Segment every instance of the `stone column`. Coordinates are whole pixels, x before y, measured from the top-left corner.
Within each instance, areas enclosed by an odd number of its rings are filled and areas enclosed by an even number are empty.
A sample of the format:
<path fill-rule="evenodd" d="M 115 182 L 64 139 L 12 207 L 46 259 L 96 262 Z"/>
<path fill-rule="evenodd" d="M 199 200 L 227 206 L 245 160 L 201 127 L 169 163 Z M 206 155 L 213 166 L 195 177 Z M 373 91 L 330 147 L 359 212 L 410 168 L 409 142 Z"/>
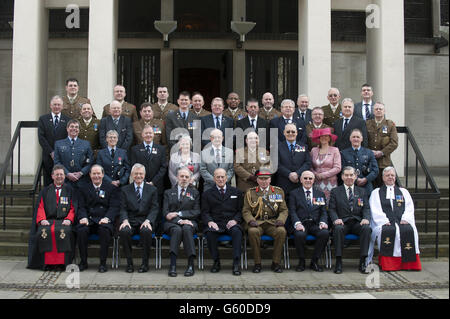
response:
<path fill-rule="evenodd" d="M 298 4 L 299 10 L 299 79 L 299 94 L 307 94 L 310 98 L 310 105 L 319 106 L 324 105 L 328 103 L 326 97 L 328 90 L 331 86 L 331 4 L 330 0 L 317 1 L 313 0 L 299 0 Z"/>
<path fill-rule="evenodd" d="M 404 46 L 404 14 L 403 1 L 374 0 L 375 10 L 370 13 L 371 17 L 370 21 L 366 21 L 367 31 L 366 47 L 367 65 L 367 82 L 372 85 L 374 92 L 374 100 L 383 102 L 386 107 L 386 117 L 394 121 L 397 126 L 405 126 L 405 69 Z M 399 147 L 391 156 L 395 167 L 399 175 L 403 177 L 405 164 L 405 138 L 404 134 L 399 134 Z"/>
<path fill-rule="evenodd" d="M 233 75 L 233 91 L 237 93 L 240 97 L 241 103 L 245 109 L 246 101 L 246 89 L 246 62 L 245 45 L 245 41 L 242 49 L 234 48 L 233 51 L 232 73 Z M 232 0 L 232 21 L 241 21 L 241 17 L 246 22 L 246 0 Z M 262 97 L 255 97 L 259 99 Z"/>
<path fill-rule="evenodd" d="M 14 13 L 13 42 L 11 115 L 11 138 L 19 121 L 37 121 L 42 113 L 43 105 L 50 105 L 47 96 L 47 56 L 48 34 L 48 11 L 45 7 L 45 0 L 15 0 Z M 21 137 L 21 174 L 34 175 L 40 158 L 41 151 L 35 129 L 23 129 Z M 17 165 L 15 160 L 15 173 L 17 170 Z M 47 106 L 45 112 L 50 111 Z"/>
<path fill-rule="evenodd" d="M 169 94 L 169 101 L 176 104 L 177 96 L 178 92 L 173 92 L 174 88 L 174 50 L 171 48 L 165 48 L 162 39 L 162 33 L 161 35 L 160 63 L 160 84 L 167 87 Z M 174 0 L 161 0 L 161 21 L 174 21 Z M 156 103 L 156 97 L 153 97 Z"/>
<path fill-rule="evenodd" d="M 89 37 L 88 70 L 88 94 L 97 115 L 101 116 L 104 105 L 111 101 L 113 97 L 112 92 L 117 80 L 117 48 L 118 26 L 118 0 L 91 0 L 89 11 Z"/>

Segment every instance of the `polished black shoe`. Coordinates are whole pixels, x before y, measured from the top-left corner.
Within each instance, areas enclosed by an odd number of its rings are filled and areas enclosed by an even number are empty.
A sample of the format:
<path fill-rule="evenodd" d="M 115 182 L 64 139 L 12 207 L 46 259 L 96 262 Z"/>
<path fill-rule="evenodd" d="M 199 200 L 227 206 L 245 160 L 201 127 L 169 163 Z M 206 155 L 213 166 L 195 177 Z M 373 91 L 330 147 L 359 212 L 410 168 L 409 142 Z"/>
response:
<path fill-rule="evenodd" d="M 241 274 L 240 265 L 238 264 L 233 264 L 232 274 L 236 276 L 240 276 Z"/>
<path fill-rule="evenodd" d="M 84 270 L 88 269 L 88 264 L 86 263 L 80 263 L 78 266 L 80 272 L 84 271 Z"/>
<path fill-rule="evenodd" d="M 310 265 L 310 269 L 312 269 L 314 271 L 319 272 L 323 272 L 323 267 L 318 264 L 317 262 L 313 261 L 311 261 Z"/>
<path fill-rule="evenodd" d="M 60 272 L 65 272 L 66 268 L 66 267 L 67 266 L 63 265 L 59 264 L 61 265 L 56 265 L 55 270 L 55 271 Z"/>
<path fill-rule="evenodd" d="M 300 259 L 299 262 L 299 263 L 296 268 L 295 270 L 298 272 L 302 272 L 304 271 L 306 267 L 305 266 L 305 261 L 304 259 Z"/>
<path fill-rule="evenodd" d="M 55 267 L 52 265 L 44 265 L 42 268 L 43 271 L 52 271 Z"/>
<path fill-rule="evenodd" d="M 142 264 L 139 269 L 138 271 L 139 273 L 143 273 L 148 272 L 148 265 Z"/>
<path fill-rule="evenodd" d="M 262 269 L 261 264 L 255 264 L 253 269 L 252 272 L 255 273 L 260 273 Z"/>
<path fill-rule="evenodd" d="M 101 265 L 103 264 L 99 265 L 98 270 L 99 273 L 103 273 L 107 272 L 107 268 L 106 265 Z"/>
<path fill-rule="evenodd" d="M 271 266 L 271 270 L 276 273 L 281 273 L 283 272 L 281 267 L 280 264 L 279 264 L 272 262 Z"/>
<path fill-rule="evenodd" d="M 340 260 L 336 260 L 336 264 L 335 266 L 334 273 L 339 274 L 343 273 L 342 272 L 342 261 Z"/>
<path fill-rule="evenodd" d="M 134 272 L 134 268 L 133 264 L 128 264 L 126 268 L 126 272 L 128 273 L 132 273 Z"/>
<path fill-rule="evenodd" d="M 368 274 L 369 273 L 366 268 L 365 262 L 365 258 L 364 260 L 361 260 L 359 264 L 358 271 L 359 269 L 360 273 L 364 274 Z"/>
<path fill-rule="evenodd" d="M 171 277 L 175 277 L 177 276 L 176 267 L 175 265 L 170 265 L 172 266 L 169 266 L 168 276 Z"/>
<path fill-rule="evenodd" d="M 184 276 L 189 277 L 189 276 L 193 276 L 195 272 L 194 271 L 194 266 L 192 265 L 188 265 L 188 266 L 184 273 Z"/>
<path fill-rule="evenodd" d="M 216 273 L 220 271 L 221 270 L 221 266 L 220 261 L 214 261 L 213 267 L 211 268 L 210 272 L 212 273 Z"/>

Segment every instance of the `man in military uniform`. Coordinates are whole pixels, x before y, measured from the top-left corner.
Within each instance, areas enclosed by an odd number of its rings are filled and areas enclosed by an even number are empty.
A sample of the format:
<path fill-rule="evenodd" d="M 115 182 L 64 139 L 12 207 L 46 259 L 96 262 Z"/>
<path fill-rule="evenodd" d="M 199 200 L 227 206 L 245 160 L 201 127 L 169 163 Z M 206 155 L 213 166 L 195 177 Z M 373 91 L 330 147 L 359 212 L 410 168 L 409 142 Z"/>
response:
<path fill-rule="evenodd" d="M 323 122 L 324 117 L 324 113 L 321 107 L 315 107 L 312 109 L 311 116 L 311 122 L 306 125 L 307 140 L 308 144 L 308 148 L 310 151 L 314 147 L 320 145 L 318 144 L 313 142 L 311 138 L 311 134 L 314 129 L 319 129 L 328 128 L 329 126 Z M 334 144 L 334 142 L 330 141 L 330 142 Z"/>
<path fill-rule="evenodd" d="M 274 98 L 272 94 L 273 93 L 267 92 L 263 95 L 262 100 L 263 108 L 259 111 L 259 116 L 269 122 L 274 118 L 279 117 L 283 114 L 279 111 L 273 107 L 274 103 Z"/>
<path fill-rule="evenodd" d="M 237 121 L 238 121 L 247 116 L 246 112 L 242 109 L 239 107 L 240 101 L 239 95 L 234 92 L 230 92 L 227 97 L 226 101 L 228 108 L 226 108 L 223 112 L 224 116 L 232 118 L 234 121 L 234 128 L 236 125 Z"/>
<path fill-rule="evenodd" d="M 383 103 L 377 101 L 373 108 L 375 118 L 367 121 L 366 122 L 368 137 L 368 148 L 373 152 L 378 164 L 379 169 L 379 173 L 374 183 L 374 187 L 379 187 L 383 185 L 382 174 L 383 169 L 389 166 L 392 166 L 390 155 L 398 146 L 398 139 L 397 130 L 394 122 L 385 118 L 385 107 Z"/>
<path fill-rule="evenodd" d="M 141 104 L 140 112 L 141 118 L 139 121 L 133 122 L 134 141 L 135 145 L 143 143 L 142 135 L 142 131 L 145 126 L 148 125 L 152 127 L 154 132 L 154 137 L 153 142 L 160 145 L 167 145 L 166 141 L 165 126 L 163 121 L 159 119 L 155 119 L 151 103 L 147 102 Z"/>
<path fill-rule="evenodd" d="M 260 251 L 261 235 L 266 234 L 274 238 L 273 255 L 271 269 L 279 274 L 282 270 L 280 265 L 281 255 L 286 236 L 286 230 L 284 226 L 288 215 L 288 211 L 283 190 L 278 187 L 270 185 L 271 181 L 271 171 L 267 168 L 261 168 L 256 174 L 258 186 L 250 189 L 246 193 L 244 197 L 244 203 L 242 211 L 242 215 L 245 222 L 245 227 L 247 228 L 249 241 L 252 248 L 254 259 L 254 265 L 253 272 L 257 273 L 261 272 L 261 256 Z"/>
<path fill-rule="evenodd" d="M 177 111 L 178 107 L 174 104 L 168 102 L 168 99 L 169 95 L 167 87 L 161 86 L 157 88 L 157 95 L 158 101 L 152 105 L 152 109 L 154 114 L 154 118 L 157 119 L 165 121 L 167 114 L 172 111 Z"/>
<path fill-rule="evenodd" d="M 63 101 L 63 105 L 62 114 L 72 119 L 79 119 L 81 115 L 81 111 L 82 105 L 87 103 L 91 104 L 89 98 L 79 96 L 79 85 L 78 80 L 74 78 L 71 78 L 66 81 L 65 91 L 66 89 L 66 95 L 62 97 Z M 93 117 L 97 118 L 96 117 L 95 112 L 93 112 Z"/>
<path fill-rule="evenodd" d="M 324 123 L 328 125 L 329 126 L 333 127 L 334 122 L 335 122 L 340 118 L 342 117 L 342 113 L 341 104 L 339 103 L 341 96 L 339 90 L 336 88 L 330 88 L 328 92 L 327 99 L 329 100 L 329 104 L 321 107 L 324 112 Z"/>
<path fill-rule="evenodd" d="M 198 92 L 194 92 L 192 95 L 192 110 L 199 118 L 205 116 L 210 115 L 211 113 L 203 108 L 204 104 L 205 104 L 203 96 Z"/>
<path fill-rule="evenodd" d="M 93 110 L 90 104 L 87 103 L 82 106 L 81 111 L 81 117 L 79 120 L 80 125 L 80 129 L 79 138 L 86 140 L 90 143 L 95 159 L 97 157 L 97 153 L 100 148 L 99 139 L 100 120 L 96 118 L 93 118 Z"/>
<path fill-rule="evenodd" d="M 129 103 L 124 100 L 126 96 L 126 90 L 124 86 L 120 85 L 116 85 L 113 90 L 113 93 L 114 99 L 122 104 L 122 111 L 121 115 L 126 116 L 130 118 L 132 122 L 138 121 L 139 120 L 135 105 Z M 106 117 L 111 114 L 110 113 L 110 104 L 106 104 L 103 108 L 102 118 Z"/>

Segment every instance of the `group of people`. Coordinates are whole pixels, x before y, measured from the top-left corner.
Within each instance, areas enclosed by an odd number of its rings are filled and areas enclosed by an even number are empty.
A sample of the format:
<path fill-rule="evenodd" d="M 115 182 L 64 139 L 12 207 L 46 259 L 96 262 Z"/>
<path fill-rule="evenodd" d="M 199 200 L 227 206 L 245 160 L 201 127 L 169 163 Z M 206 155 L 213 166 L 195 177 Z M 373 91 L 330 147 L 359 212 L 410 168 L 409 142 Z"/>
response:
<path fill-rule="evenodd" d="M 362 102 L 356 104 L 349 98 L 341 99 L 339 89 L 331 88 L 328 93 L 329 105 L 310 109 L 308 96 L 301 94 L 296 103 L 288 98 L 281 102 L 279 111 L 275 108 L 273 95 L 268 92 L 263 95 L 261 109 L 257 99 L 249 98 L 244 112 L 238 94 L 231 92 L 225 101 L 218 97 L 211 101 L 211 113 L 205 110 L 203 96 L 199 93 L 180 92 L 177 100 L 178 106 L 168 102 L 168 89 L 162 86 L 157 89 L 157 103 L 143 103 L 140 108 L 140 120 L 135 106 L 125 101 L 126 93 L 124 86 L 118 85 L 113 90 L 114 100 L 103 108 L 102 120 L 97 119 L 89 100 L 78 96 L 78 81 L 70 78 L 66 83 L 67 97 L 54 96 L 50 102 L 51 113 L 40 117 L 38 129 L 39 141 L 43 149 L 44 182 L 46 186 L 41 193 L 33 221 L 30 239 L 29 267 L 62 268 L 72 260 L 76 242 L 80 251 L 80 271 L 87 268 L 89 234 L 98 234 L 100 243 L 100 259 L 99 272 L 107 272 L 106 261 L 111 237 L 117 232 L 127 260 L 126 272 L 133 272 L 132 237 L 139 233 L 143 253 L 139 272 L 147 272 L 153 236 L 165 233 L 170 235 L 169 276 L 177 276 L 176 262 L 181 241 L 188 261 L 184 276 L 194 276 L 195 247 L 194 234 L 203 232 L 213 261 L 211 272 L 220 272 L 221 266 L 217 238 L 225 233 L 232 237 L 232 274 L 240 275 L 241 244 L 245 233 L 253 252 L 255 274 L 261 271 L 261 235 L 266 234 L 274 238 L 271 270 L 282 273 L 280 263 L 283 246 L 287 235 L 293 235 L 299 261 L 296 271 L 305 271 L 305 244 L 308 233 L 316 237 L 315 246 L 310 266 L 313 271 L 324 271 L 318 260 L 331 236 L 335 248 L 336 261 L 334 273 L 342 273 L 342 255 L 345 234 L 352 233 L 360 236 L 360 255 L 359 270 L 364 273 L 373 256 L 374 244 L 378 240 L 380 266 L 385 270 L 420 269 L 418 237 L 414 222 L 414 207 L 408 191 L 395 185 L 396 174 L 389 157 L 398 144 L 395 124 L 385 118 L 385 107 L 382 102 L 372 103 L 373 90 L 367 83 L 361 87 Z M 229 134 L 239 129 L 243 131 L 244 143 L 239 140 L 239 134 Z"/>

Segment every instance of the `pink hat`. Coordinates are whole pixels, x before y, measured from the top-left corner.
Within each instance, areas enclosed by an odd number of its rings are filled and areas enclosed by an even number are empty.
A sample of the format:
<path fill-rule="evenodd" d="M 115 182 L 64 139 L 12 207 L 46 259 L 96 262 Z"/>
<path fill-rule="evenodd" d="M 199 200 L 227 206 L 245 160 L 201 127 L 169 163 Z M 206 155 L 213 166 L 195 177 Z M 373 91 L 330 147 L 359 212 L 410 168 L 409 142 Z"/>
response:
<path fill-rule="evenodd" d="M 314 143 L 320 144 L 320 136 L 326 136 L 326 135 L 330 136 L 331 139 L 334 143 L 337 139 L 337 136 L 333 134 L 332 133 L 331 128 L 325 128 L 321 129 L 313 129 L 312 133 L 310 135 L 311 138 Z"/>

